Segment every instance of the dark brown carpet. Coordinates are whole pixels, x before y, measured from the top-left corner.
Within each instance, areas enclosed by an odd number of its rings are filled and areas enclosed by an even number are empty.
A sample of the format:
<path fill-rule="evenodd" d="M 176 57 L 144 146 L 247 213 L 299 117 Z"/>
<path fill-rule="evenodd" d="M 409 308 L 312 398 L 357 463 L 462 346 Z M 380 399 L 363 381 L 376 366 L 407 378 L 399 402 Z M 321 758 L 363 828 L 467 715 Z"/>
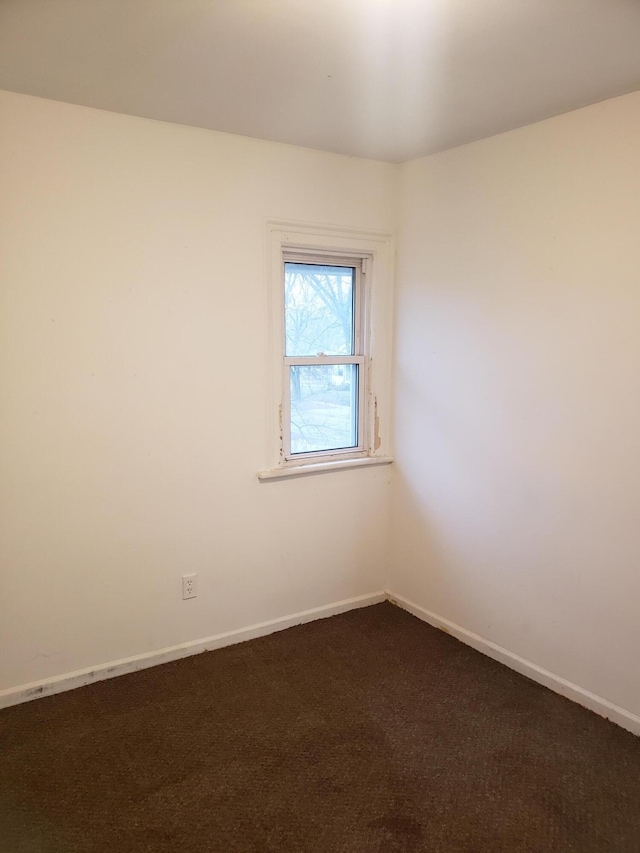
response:
<path fill-rule="evenodd" d="M 387 603 L 12 708 L 0 713 L 0 850 L 4 853 L 140 853 L 170 853 L 298 851 L 302 853 L 422 851 L 433 853 L 550 853 L 633 853 L 640 851 L 640 739 L 518 675 Z"/>

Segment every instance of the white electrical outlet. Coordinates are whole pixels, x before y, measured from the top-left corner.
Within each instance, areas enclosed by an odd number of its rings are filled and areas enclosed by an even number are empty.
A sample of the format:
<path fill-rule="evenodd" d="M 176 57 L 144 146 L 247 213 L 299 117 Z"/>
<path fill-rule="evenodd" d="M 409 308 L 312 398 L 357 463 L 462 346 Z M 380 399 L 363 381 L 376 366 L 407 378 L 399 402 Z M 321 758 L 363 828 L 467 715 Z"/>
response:
<path fill-rule="evenodd" d="M 182 599 L 188 599 L 195 598 L 197 595 L 197 574 L 182 575 Z"/>

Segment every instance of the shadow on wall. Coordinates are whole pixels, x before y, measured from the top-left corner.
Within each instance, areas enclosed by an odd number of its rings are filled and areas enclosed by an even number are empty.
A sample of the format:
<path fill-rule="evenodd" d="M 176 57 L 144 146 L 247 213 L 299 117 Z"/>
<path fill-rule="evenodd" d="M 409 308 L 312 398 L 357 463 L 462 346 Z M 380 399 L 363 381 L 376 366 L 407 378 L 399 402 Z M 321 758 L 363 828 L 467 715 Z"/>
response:
<path fill-rule="evenodd" d="M 562 559 L 562 514 L 557 511 L 559 496 L 546 487 L 544 470 L 536 469 L 535 458 L 523 459 L 512 442 L 508 446 L 503 437 L 513 429 L 507 408 L 492 411 L 477 382 L 454 382 L 469 388 L 464 407 L 442 382 L 425 383 L 423 369 L 398 371 L 398 396 L 410 401 L 414 417 L 397 426 L 397 448 L 392 489 L 391 551 L 393 562 L 391 591 L 444 618 L 508 648 L 513 631 L 525 647 L 535 639 L 548 643 L 553 626 L 536 616 L 532 603 L 544 608 L 545 597 L 555 593 L 540 566 L 557 565 Z M 571 576 L 565 582 L 554 575 L 555 592 L 571 586 Z M 469 407 L 475 408 L 478 416 L 472 425 L 464 416 Z"/>

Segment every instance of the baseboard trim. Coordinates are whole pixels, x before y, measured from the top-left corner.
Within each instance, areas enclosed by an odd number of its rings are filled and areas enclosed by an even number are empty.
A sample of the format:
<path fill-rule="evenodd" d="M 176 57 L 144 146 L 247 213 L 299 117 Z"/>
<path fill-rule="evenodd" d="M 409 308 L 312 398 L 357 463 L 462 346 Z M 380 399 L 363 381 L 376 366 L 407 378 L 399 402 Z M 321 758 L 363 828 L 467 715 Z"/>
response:
<path fill-rule="evenodd" d="M 0 709 L 80 687 L 193 655 L 238 643 L 284 630 L 290 627 L 379 603 L 387 599 L 386 592 L 381 591 L 355 597 L 243 628 L 168 647 L 155 651 L 110 662 L 91 668 L 84 669 L 0 691 Z"/>
<path fill-rule="evenodd" d="M 388 592 L 388 601 L 406 610 L 427 623 L 450 634 L 471 647 L 534 681 L 606 718 L 636 735 L 640 735 L 640 717 L 608 701 L 490 641 L 432 612 L 393 592 Z"/>

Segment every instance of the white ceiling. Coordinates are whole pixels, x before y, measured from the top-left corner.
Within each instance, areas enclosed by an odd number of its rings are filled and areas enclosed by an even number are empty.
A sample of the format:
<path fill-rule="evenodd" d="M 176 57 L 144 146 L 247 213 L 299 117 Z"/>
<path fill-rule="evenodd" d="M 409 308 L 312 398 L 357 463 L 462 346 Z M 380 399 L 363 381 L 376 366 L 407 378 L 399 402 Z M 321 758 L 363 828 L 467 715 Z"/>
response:
<path fill-rule="evenodd" d="M 104 109 L 375 159 L 402 161 L 490 135 L 640 88 L 640 0 L 0 0 L 0 88 Z"/>

